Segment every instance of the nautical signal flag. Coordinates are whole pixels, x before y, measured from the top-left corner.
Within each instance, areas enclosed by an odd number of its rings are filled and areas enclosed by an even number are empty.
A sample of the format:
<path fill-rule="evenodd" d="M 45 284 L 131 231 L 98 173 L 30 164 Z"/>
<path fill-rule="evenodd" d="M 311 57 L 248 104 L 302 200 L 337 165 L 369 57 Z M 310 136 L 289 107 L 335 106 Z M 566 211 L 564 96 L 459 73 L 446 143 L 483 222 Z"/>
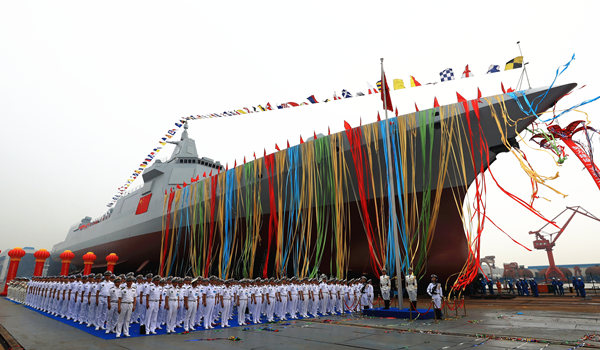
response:
<path fill-rule="evenodd" d="M 352 94 L 348 91 L 344 89 L 342 91 L 342 96 L 345 98 L 351 98 L 352 96 Z"/>
<path fill-rule="evenodd" d="M 382 101 L 384 104 L 384 109 L 388 110 L 393 111 L 393 108 L 390 94 L 389 89 L 387 82 L 387 80 L 382 67 L 382 82 L 383 80 L 382 86 L 383 90 L 382 91 L 381 97 Z"/>
<path fill-rule="evenodd" d="M 382 91 L 382 82 L 380 79 L 376 84 L 378 91 Z"/>
<path fill-rule="evenodd" d="M 519 56 L 512 59 L 506 63 L 505 70 L 509 70 L 513 69 L 522 68 L 523 64 L 523 56 Z"/>
<path fill-rule="evenodd" d="M 463 70 L 462 78 L 466 78 L 471 77 L 473 76 L 472 72 L 469 69 L 469 68 L 468 64 L 467 64 L 464 71 Z"/>
<path fill-rule="evenodd" d="M 440 75 L 441 82 L 452 80 L 454 80 L 454 74 L 452 68 L 448 68 L 439 73 Z"/>
<path fill-rule="evenodd" d="M 412 76 L 410 76 L 410 79 L 411 87 L 421 86 L 421 84 Z"/>
<path fill-rule="evenodd" d="M 318 103 L 318 102 L 315 97 L 316 96 L 312 95 L 307 98 L 312 104 L 317 103 Z"/>
<path fill-rule="evenodd" d="M 498 65 L 491 64 L 493 65 L 490 65 L 488 69 L 487 74 L 493 73 L 500 72 L 500 66 Z"/>
<path fill-rule="evenodd" d="M 402 89 L 406 88 L 405 87 L 404 83 L 402 79 L 394 79 L 393 82 L 393 86 L 394 90 Z"/>

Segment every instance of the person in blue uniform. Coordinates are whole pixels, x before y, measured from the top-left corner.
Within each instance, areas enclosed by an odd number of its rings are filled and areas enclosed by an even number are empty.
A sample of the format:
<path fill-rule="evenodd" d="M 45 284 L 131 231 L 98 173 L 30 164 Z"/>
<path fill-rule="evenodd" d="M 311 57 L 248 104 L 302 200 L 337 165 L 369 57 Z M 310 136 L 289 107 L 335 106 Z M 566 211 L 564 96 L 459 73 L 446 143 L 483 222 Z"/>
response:
<path fill-rule="evenodd" d="M 493 281 L 491 279 L 487 281 L 487 285 L 489 290 L 489 294 L 492 295 L 494 295 Z"/>
<path fill-rule="evenodd" d="M 524 296 L 528 296 L 530 295 L 528 283 L 523 279 L 521 279 L 521 285 L 523 290 L 523 294 Z"/>
<path fill-rule="evenodd" d="M 524 295 L 522 285 L 520 280 L 518 278 L 515 283 L 516 284 L 517 292 L 519 296 L 523 296 Z"/>
<path fill-rule="evenodd" d="M 555 296 L 559 294 L 558 289 L 558 283 L 555 277 L 553 277 L 551 283 L 552 287 L 553 295 L 556 295 Z"/>
<path fill-rule="evenodd" d="M 508 285 L 509 293 L 513 295 L 515 294 L 514 288 L 514 284 L 513 284 L 512 280 L 509 279 L 507 283 Z"/>
<path fill-rule="evenodd" d="M 531 289 L 531 291 L 534 297 L 539 297 L 538 286 L 537 282 L 532 277 L 529 282 Z"/>
<path fill-rule="evenodd" d="M 585 286 L 585 284 L 581 278 L 580 276 L 576 281 L 577 282 L 577 286 L 576 288 L 578 291 L 578 295 L 584 298 L 586 297 Z"/>
<path fill-rule="evenodd" d="M 485 295 L 486 293 L 486 282 L 484 278 L 482 276 L 480 279 L 480 290 L 481 294 Z"/>
<path fill-rule="evenodd" d="M 576 291 L 576 295 L 579 296 L 580 296 L 578 285 L 578 283 L 576 277 L 573 277 L 572 282 L 573 289 Z"/>
<path fill-rule="evenodd" d="M 558 285 L 559 290 L 559 294 L 560 296 L 564 296 L 564 285 L 562 281 L 563 280 L 558 280 L 557 287 Z"/>

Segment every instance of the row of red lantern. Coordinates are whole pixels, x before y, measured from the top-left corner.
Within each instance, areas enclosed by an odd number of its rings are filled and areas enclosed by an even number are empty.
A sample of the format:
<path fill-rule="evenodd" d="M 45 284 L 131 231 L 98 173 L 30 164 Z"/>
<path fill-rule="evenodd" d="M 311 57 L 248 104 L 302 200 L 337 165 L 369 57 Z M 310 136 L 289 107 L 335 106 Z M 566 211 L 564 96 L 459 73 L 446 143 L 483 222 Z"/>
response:
<path fill-rule="evenodd" d="M 0 295 L 5 296 L 7 293 L 8 283 L 16 277 L 20 259 L 27 254 L 22 248 L 17 247 L 12 249 L 7 253 L 10 258 L 10 263 L 3 292 Z M 50 257 L 50 253 L 45 249 L 40 249 L 33 254 L 35 259 L 34 276 L 41 276 L 43 272 L 43 267 L 46 260 Z M 61 275 L 67 276 L 69 272 L 71 261 L 75 258 L 75 254 L 71 250 L 66 250 L 59 255 L 62 264 L 61 269 Z M 93 252 L 89 252 L 83 255 L 84 265 L 83 275 L 89 275 L 93 264 L 97 257 Z M 107 267 L 107 271 L 114 272 L 114 268 L 119 258 L 115 253 L 111 253 L 106 257 Z"/>

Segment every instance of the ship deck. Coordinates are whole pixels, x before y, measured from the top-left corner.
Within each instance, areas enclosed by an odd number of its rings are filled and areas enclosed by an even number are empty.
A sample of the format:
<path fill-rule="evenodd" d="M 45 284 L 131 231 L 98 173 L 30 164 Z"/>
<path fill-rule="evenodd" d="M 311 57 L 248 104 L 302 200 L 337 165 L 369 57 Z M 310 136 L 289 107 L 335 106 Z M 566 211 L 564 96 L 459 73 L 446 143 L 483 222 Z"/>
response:
<path fill-rule="evenodd" d="M 468 300 L 467 305 L 467 316 L 447 314 L 448 319 L 438 323 L 427 320 L 412 321 L 382 318 L 368 318 L 360 316 L 331 316 L 327 318 L 269 324 L 276 332 L 259 330 L 261 326 L 251 326 L 245 331 L 241 327 L 222 330 L 200 331 L 187 334 L 147 336 L 126 339 L 106 340 L 98 338 L 4 299 L 0 299 L 0 324 L 26 349 L 199 349 L 352 349 L 466 349 L 476 347 L 484 349 L 570 349 L 582 344 L 581 339 L 592 334 L 591 341 L 586 341 L 586 347 L 599 348 L 598 335 L 600 331 L 600 297 L 594 296 L 588 300 L 568 296 L 561 298 L 548 296 L 538 298 L 528 297 L 505 300 Z M 242 339 L 234 342 L 226 339 L 233 336 Z"/>

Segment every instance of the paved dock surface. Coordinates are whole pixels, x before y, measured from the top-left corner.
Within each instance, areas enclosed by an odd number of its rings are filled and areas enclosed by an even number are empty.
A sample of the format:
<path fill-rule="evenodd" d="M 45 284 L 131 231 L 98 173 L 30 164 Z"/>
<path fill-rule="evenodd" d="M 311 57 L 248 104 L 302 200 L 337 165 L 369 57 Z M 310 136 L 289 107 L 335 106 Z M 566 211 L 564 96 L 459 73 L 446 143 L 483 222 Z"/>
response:
<path fill-rule="evenodd" d="M 570 349 L 582 344 L 582 339 L 586 336 L 600 334 L 600 304 L 594 300 L 584 302 L 565 300 L 556 302 L 558 312 L 543 305 L 553 300 L 523 302 L 525 300 L 492 302 L 480 301 L 467 302 L 467 316 L 456 317 L 450 312 L 447 319 L 439 323 L 418 320 L 414 321 L 356 316 L 333 316 L 319 319 L 283 322 L 267 325 L 251 326 L 244 330 L 240 327 L 223 330 L 198 331 L 186 334 L 151 336 L 105 340 L 93 336 L 1 298 L 0 303 L 0 322 L 25 349 L 158 349 L 163 350 L 186 349 L 413 349 L 468 349 L 476 347 L 480 349 Z M 600 343 L 587 341 L 586 346 L 600 348 Z M 572 302 L 575 311 L 563 311 Z M 239 337 L 241 341 L 230 341 L 228 337 Z M 266 326 L 278 331 L 260 330 Z"/>

